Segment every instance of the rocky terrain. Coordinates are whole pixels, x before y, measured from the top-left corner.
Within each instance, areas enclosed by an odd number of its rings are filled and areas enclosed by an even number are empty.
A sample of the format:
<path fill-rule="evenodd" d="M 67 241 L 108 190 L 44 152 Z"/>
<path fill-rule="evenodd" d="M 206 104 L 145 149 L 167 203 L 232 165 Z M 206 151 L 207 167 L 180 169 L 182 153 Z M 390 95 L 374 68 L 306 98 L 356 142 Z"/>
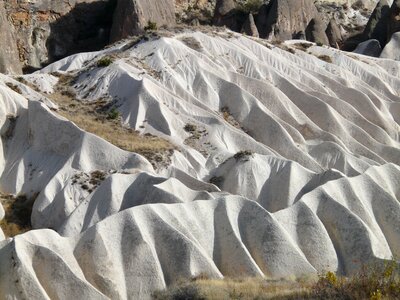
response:
<path fill-rule="evenodd" d="M 297 1 L 297 11 L 290 0 L 272 0 L 249 12 L 246 3 L 196 1 L 154 2 L 134 0 L 114 2 L 95 1 L 60 1 L 0 2 L 0 39 L 9 41 L 0 50 L 0 98 L 0 299 L 151 299 L 154 292 L 195 277 L 219 278 L 258 277 L 272 279 L 312 276 L 328 271 L 345 276 L 353 275 L 368 264 L 382 265 L 400 255 L 400 91 L 399 25 L 400 1 L 330 2 Z M 358 21 L 364 24 L 351 39 L 345 38 Z M 337 49 L 352 44 L 357 47 L 353 53 Z M 39 68 L 43 63 L 47 66 L 22 76 L 21 70 Z M 43 29 L 36 40 L 30 36 L 38 27 Z M 117 41 L 106 47 L 111 36 Z M 90 31 L 77 31 L 83 26 Z"/>
<path fill-rule="evenodd" d="M 196 33 L 188 29 L 178 32 L 164 31 L 138 39 L 129 39 L 103 51 L 79 54 L 63 59 L 31 75 L 17 76 L 1 76 L 1 171 L 0 184 L 5 206 L 2 225 L 6 235 L 13 234 L 13 217 L 18 216 L 16 209 L 31 204 L 31 226 L 37 230 L 0 241 L 0 288 L 3 298 L 147 299 L 153 291 L 170 286 L 179 279 L 205 274 L 215 278 L 226 276 L 264 276 L 272 278 L 315 273 L 328 270 L 350 275 L 367 262 L 376 262 L 399 255 L 400 109 L 399 84 L 400 64 L 392 60 L 371 58 L 305 42 L 288 42 L 274 45 L 261 39 L 246 37 L 236 33 L 204 28 Z M 90 127 L 90 116 L 96 116 L 98 124 L 121 120 L 122 128 L 131 128 L 132 141 L 141 155 L 122 150 L 110 144 L 102 126 Z M 165 155 L 158 155 L 161 142 L 171 146 Z"/>
<path fill-rule="evenodd" d="M 0 1 L 0 23 L 2 27 L 1 43 L 7 45 L 2 56 L 7 55 L 9 64 L 0 63 L 0 71 L 8 73 L 21 73 L 21 67 L 27 74 L 59 59 L 75 53 L 98 50 L 111 43 L 135 34 L 142 33 L 148 25 L 173 27 L 178 24 L 227 26 L 231 30 L 269 39 L 284 40 L 295 38 L 305 39 L 339 48 L 345 46 L 346 50 L 354 50 L 360 42 L 370 39 L 376 39 L 375 22 L 370 22 L 368 29 L 362 34 L 377 1 L 373 0 L 356 1 L 306 0 L 222 0 L 214 1 L 188 0 L 148 1 L 140 0 L 107 0 L 15 1 Z M 380 5 L 390 5 L 393 0 L 381 0 Z M 389 41 L 381 41 L 381 48 Z M 377 18 L 382 18 L 380 12 Z M 350 37 L 350 43 L 345 43 Z"/>

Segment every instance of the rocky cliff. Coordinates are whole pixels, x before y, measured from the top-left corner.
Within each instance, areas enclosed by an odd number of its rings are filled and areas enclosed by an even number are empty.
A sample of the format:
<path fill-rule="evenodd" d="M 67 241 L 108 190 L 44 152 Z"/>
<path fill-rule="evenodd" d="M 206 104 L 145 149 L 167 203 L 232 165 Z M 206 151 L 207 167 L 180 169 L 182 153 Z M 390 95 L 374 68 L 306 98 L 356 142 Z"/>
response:
<path fill-rule="evenodd" d="M 306 38 L 306 30 L 318 33 L 319 37 L 311 39 L 335 46 L 341 44 L 339 33 L 347 35 L 366 24 L 370 13 L 376 2 L 372 0 L 357 1 L 353 0 L 340 1 L 322 0 L 318 1 L 306 0 L 266 0 L 259 10 L 247 5 L 245 0 L 230 1 L 182 0 L 154 1 L 140 0 L 63 0 L 57 1 L 43 0 L 31 1 L 0 1 L 4 8 L 0 17 L 1 37 L 4 46 L 1 50 L 1 72 L 21 73 L 20 64 L 28 71 L 32 70 L 74 53 L 98 50 L 110 43 L 134 34 L 141 33 L 149 21 L 162 25 L 170 26 L 176 23 L 225 25 L 234 31 L 247 32 L 266 38 L 273 38 L 283 40 L 291 38 Z M 312 20 L 320 20 L 318 28 L 314 29 L 307 28 Z M 249 32 L 249 20 L 252 20 L 253 31 Z M 328 30 L 333 24 L 335 28 L 335 34 Z M 334 34 L 336 39 L 329 38 Z M 229 11 L 223 8 L 230 7 Z"/>

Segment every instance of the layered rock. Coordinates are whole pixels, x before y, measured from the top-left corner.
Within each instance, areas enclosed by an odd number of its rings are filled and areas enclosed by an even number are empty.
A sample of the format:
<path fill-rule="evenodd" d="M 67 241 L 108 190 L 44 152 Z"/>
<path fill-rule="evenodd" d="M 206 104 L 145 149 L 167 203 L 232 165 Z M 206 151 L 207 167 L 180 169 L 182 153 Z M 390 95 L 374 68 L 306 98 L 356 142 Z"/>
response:
<path fill-rule="evenodd" d="M 9 24 L 3 2 L 0 2 L 0 64 L 0 73 L 22 73 L 21 65 L 19 59 L 19 55 L 13 29 Z"/>
<path fill-rule="evenodd" d="M 114 42 L 132 35 L 136 35 L 142 33 L 149 22 L 154 23 L 157 27 L 162 26 L 170 26 L 174 25 L 176 21 L 175 16 L 175 8 L 173 0 L 156 1 L 138 0 L 119 0 L 114 14 L 110 40 Z"/>

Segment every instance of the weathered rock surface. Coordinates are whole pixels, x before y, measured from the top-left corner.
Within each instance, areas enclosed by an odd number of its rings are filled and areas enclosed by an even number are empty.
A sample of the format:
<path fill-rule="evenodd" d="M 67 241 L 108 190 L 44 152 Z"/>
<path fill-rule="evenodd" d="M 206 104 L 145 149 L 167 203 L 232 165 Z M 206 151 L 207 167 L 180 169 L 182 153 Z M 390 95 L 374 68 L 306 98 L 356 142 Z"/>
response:
<path fill-rule="evenodd" d="M 360 43 L 357 47 L 353 52 L 356 53 L 374 57 L 379 57 L 381 54 L 382 50 L 381 45 L 379 41 L 375 39 L 371 39 L 364 42 Z"/>
<path fill-rule="evenodd" d="M 380 56 L 382 58 L 386 58 L 400 61 L 400 32 L 397 32 L 393 34 L 392 37 L 383 50 Z"/>
<path fill-rule="evenodd" d="M 26 66 L 37 68 L 44 63 L 50 62 L 74 53 L 85 51 L 91 51 L 100 49 L 108 43 L 112 17 L 109 13 L 113 11 L 115 0 L 101 0 L 47 1 L 43 1 L 26 2 L 6 1 L 6 9 L 12 24 L 15 29 L 18 48 L 22 62 Z"/>
<path fill-rule="evenodd" d="M 329 44 L 331 47 L 340 48 L 340 46 L 342 43 L 343 38 L 342 37 L 341 31 L 338 25 L 334 19 L 331 19 L 325 31 L 325 33 L 328 39 L 329 43 Z"/>
<path fill-rule="evenodd" d="M 310 22 L 306 28 L 305 32 L 307 40 L 312 42 L 319 43 L 325 45 L 329 45 L 329 41 L 325 31 L 326 31 L 326 25 L 321 18 L 317 17 L 314 17 Z"/>
<path fill-rule="evenodd" d="M 260 35 L 263 38 L 274 38 L 280 40 L 285 40 L 294 38 L 301 32 L 305 32 L 305 30 L 312 19 L 318 16 L 318 12 L 312 0 L 272 0 L 267 4 L 263 5 L 260 10 L 257 20 L 257 24 Z"/>
<path fill-rule="evenodd" d="M 249 14 L 243 26 L 242 31 L 244 33 L 247 35 L 255 37 L 259 37 L 259 33 L 252 14 Z"/>
<path fill-rule="evenodd" d="M 171 156 L 170 164 L 156 174 L 149 162 L 139 155 L 121 150 L 59 116 L 55 106 L 50 101 L 21 82 L 0 74 L 0 187 L 2 192 L 11 194 L 39 192 L 33 207 L 32 225 L 39 229 L 0 242 L 0 290 L 6 299 L 107 299 L 150 299 L 152 291 L 171 285 L 177 280 L 203 274 L 218 278 L 225 276 L 263 276 L 274 277 L 331 271 L 349 275 L 368 263 L 374 263 L 400 256 L 400 148 L 399 143 L 400 105 L 400 64 L 393 61 L 353 55 L 332 48 L 310 45 L 305 52 L 297 49 L 305 43 L 293 41 L 274 45 L 229 32 L 217 31 L 210 34 L 188 31 L 166 37 L 152 37 L 131 48 L 132 40 L 124 41 L 100 52 L 77 54 L 50 65 L 35 74 L 21 77 L 49 92 L 58 79 L 52 72 L 64 72 L 76 78 L 71 89 L 82 104 L 108 98 L 120 113 L 121 121 L 132 129 L 171 140 L 179 148 Z M 88 191 L 82 185 L 93 171 L 105 172 L 106 178 Z M 99 67 L 98 60 L 111 54 L 115 59 L 111 65 Z M 18 117 L 14 128 L 6 117 L 10 115 Z M 196 137 L 185 129 L 189 123 L 195 130 Z M 330 64 L 318 58 L 322 55 L 332 58 Z M 21 93 L 10 88 L 9 83 L 16 85 Z"/>
<path fill-rule="evenodd" d="M 366 40 L 374 39 L 379 41 L 382 48 L 387 42 L 388 38 L 388 31 L 388 26 L 387 22 L 390 15 L 390 5 L 389 0 L 380 0 L 377 5 L 372 14 L 367 24 L 363 34 Z"/>
<path fill-rule="evenodd" d="M 117 41 L 126 37 L 142 33 L 149 22 L 156 23 L 157 27 L 164 26 L 170 26 L 175 25 L 176 20 L 175 17 L 175 8 L 173 0 L 154 1 L 140 0 L 119 0 L 116 9 L 114 13 L 112 29 L 110 38 L 111 42 Z"/>
<path fill-rule="evenodd" d="M 0 3 L 0 73 L 13 74 L 17 74 L 22 72 L 21 65 L 19 59 L 19 54 L 15 37 L 13 29 L 8 22 L 7 15 L 5 10 L 3 0 Z"/>

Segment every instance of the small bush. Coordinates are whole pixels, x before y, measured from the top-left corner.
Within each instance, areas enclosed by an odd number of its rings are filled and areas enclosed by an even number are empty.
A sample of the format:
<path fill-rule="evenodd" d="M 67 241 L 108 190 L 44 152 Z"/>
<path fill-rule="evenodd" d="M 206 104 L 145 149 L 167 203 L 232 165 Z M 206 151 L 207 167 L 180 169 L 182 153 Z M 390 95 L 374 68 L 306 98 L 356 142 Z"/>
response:
<path fill-rule="evenodd" d="M 385 263 L 383 266 L 374 266 L 364 267 L 357 273 L 350 277 L 337 277 L 334 273 L 329 272 L 320 277 L 318 281 L 312 289 L 313 295 L 318 299 L 369 299 L 373 300 L 384 299 L 400 299 L 400 285 L 399 266 L 397 262 L 393 260 Z"/>
<path fill-rule="evenodd" d="M 106 67 L 111 65 L 114 61 L 112 57 L 108 56 L 105 56 L 103 57 L 97 61 L 97 67 Z"/>
<path fill-rule="evenodd" d="M 319 55 L 318 58 L 326 62 L 331 63 L 333 62 L 331 57 L 327 55 Z"/>
<path fill-rule="evenodd" d="M 248 157 L 253 155 L 253 153 L 252 152 L 248 150 L 243 150 L 245 151 L 241 151 L 235 154 L 234 157 L 237 160 L 235 161 L 239 161 L 243 159 L 249 160 L 248 159 Z"/>
<path fill-rule="evenodd" d="M 16 85 L 10 82 L 7 82 L 6 85 L 8 87 L 14 91 L 20 94 L 22 94 L 22 92 L 20 88 Z"/>
<path fill-rule="evenodd" d="M 108 112 L 107 119 L 111 120 L 115 120 L 119 118 L 120 116 L 120 114 L 118 110 L 114 107 Z"/>
<path fill-rule="evenodd" d="M 239 10 L 247 14 L 252 13 L 257 13 L 262 5 L 263 4 L 263 0 L 247 0 L 245 1 L 239 5 Z"/>
<path fill-rule="evenodd" d="M 147 31 L 155 31 L 159 28 L 158 27 L 156 22 L 153 22 L 149 20 L 147 24 L 148 25 L 144 27 L 144 30 Z"/>
<path fill-rule="evenodd" d="M 185 131 L 188 132 L 193 133 L 197 130 L 197 126 L 193 124 L 186 124 L 184 128 Z"/>

